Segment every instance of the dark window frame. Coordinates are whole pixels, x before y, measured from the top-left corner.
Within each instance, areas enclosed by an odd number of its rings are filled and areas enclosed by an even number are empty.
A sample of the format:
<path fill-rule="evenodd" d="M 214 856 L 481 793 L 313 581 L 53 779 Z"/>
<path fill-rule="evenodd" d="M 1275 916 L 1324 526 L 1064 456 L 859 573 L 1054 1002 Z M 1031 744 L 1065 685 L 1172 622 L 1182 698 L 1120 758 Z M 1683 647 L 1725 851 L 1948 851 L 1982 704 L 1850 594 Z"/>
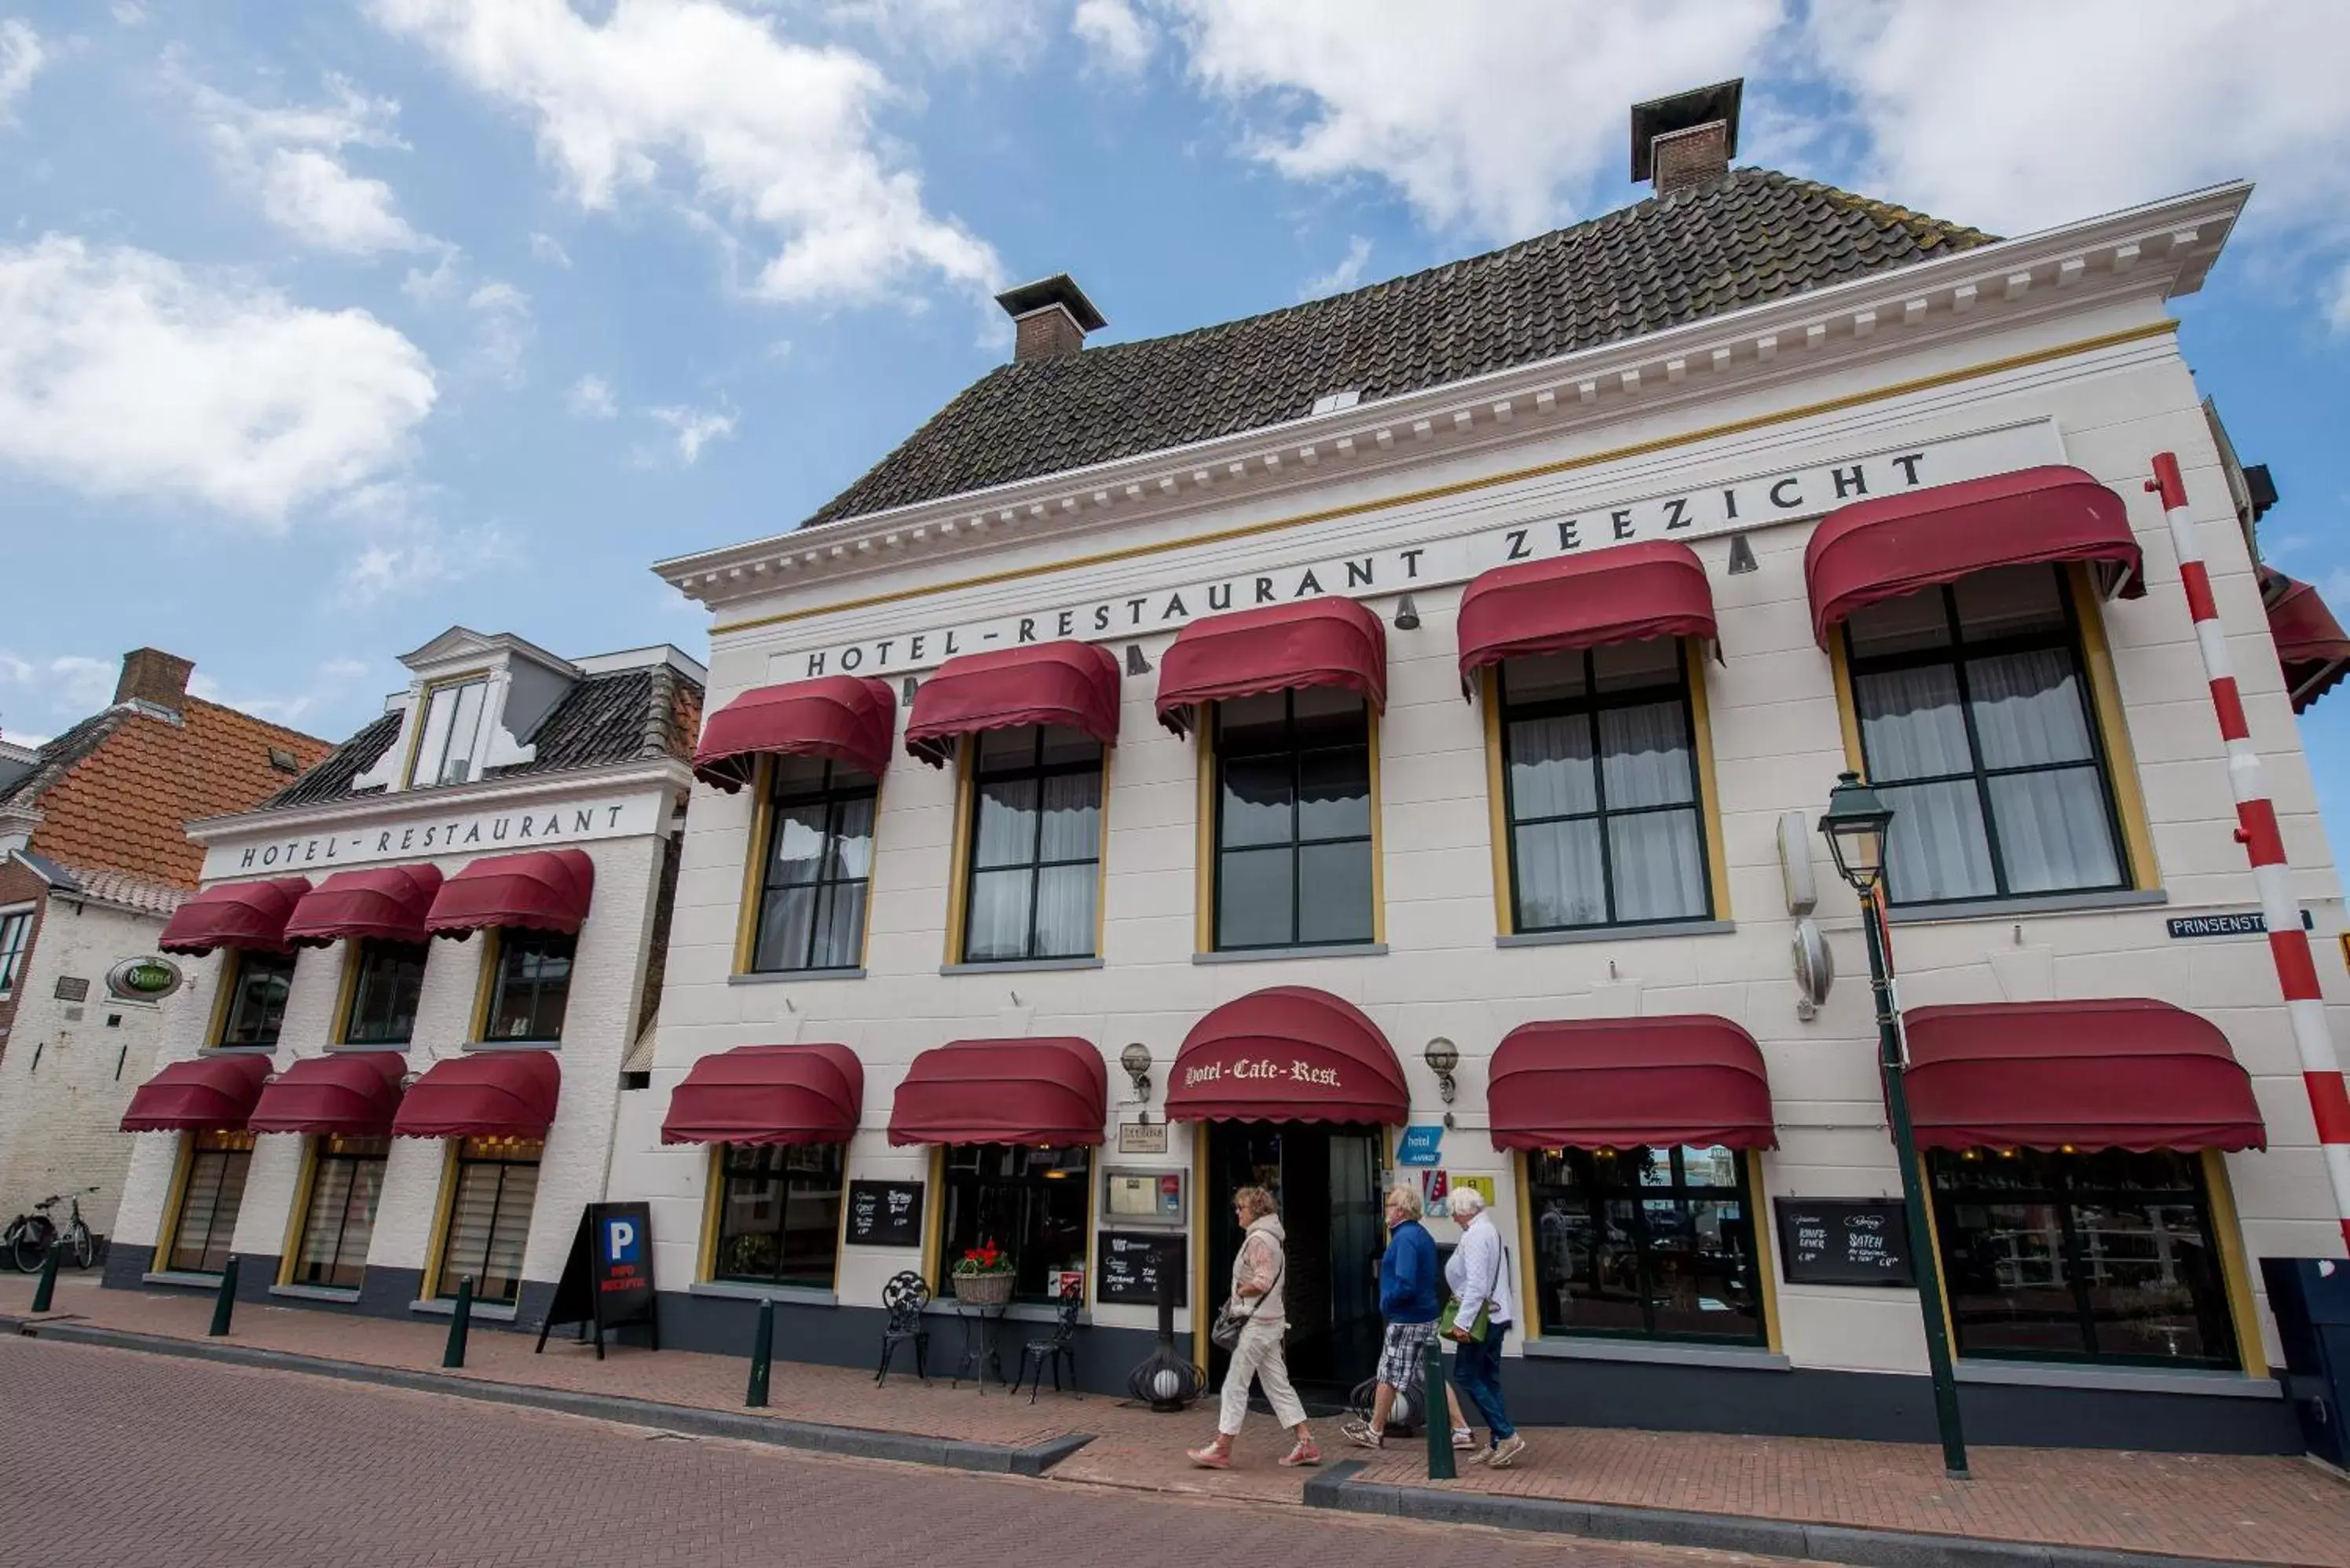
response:
<path fill-rule="evenodd" d="M 751 972 L 818 972 L 861 968 L 865 933 L 869 924 L 872 859 L 878 830 L 879 778 L 827 758 L 818 783 L 813 789 L 789 781 L 779 765 L 771 764 L 771 781 L 765 804 L 767 815 L 762 846 L 763 861 L 752 935 Z M 829 910 L 843 887 L 862 889 L 856 952 L 843 964 L 816 964 L 815 949 L 827 923 L 813 917 L 808 923 L 807 946 L 795 961 L 763 962 L 760 948 L 770 902 L 785 893 L 813 888 L 819 911 Z M 777 827 L 785 809 L 820 805 L 825 808 L 824 843 L 817 861 L 818 876 L 808 882 L 779 881 L 775 852 Z M 868 800 L 874 804 L 865 836 L 867 868 L 863 877 L 832 876 L 826 872 L 837 864 L 843 816 L 847 808 Z"/>
<path fill-rule="evenodd" d="M 347 961 L 353 966 L 352 981 L 342 1023 L 341 1041 L 349 1044 L 405 1044 L 412 1041 L 425 969 L 430 956 L 430 943 L 411 944 L 373 938 L 354 940 Z M 411 961 L 415 967 L 414 992 L 407 1000 L 407 1028 L 403 1033 L 390 1033 L 390 1025 L 399 1016 L 396 1009 L 384 1019 L 362 1020 L 361 1012 L 370 995 L 370 969 L 378 963 L 396 964 Z"/>
<path fill-rule="evenodd" d="M 483 1041 L 558 1044 L 567 1014 L 568 991 L 576 971 L 577 935 L 522 928 L 499 928 L 488 961 L 493 967 L 483 1020 Z M 549 990 L 559 982 L 541 977 L 523 977 L 511 973 L 508 963 L 519 953 L 551 950 L 559 946 L 564 950 L 565 967 L 560 981 L 561 992 L 554 1030 L 522 1033 L 500 1033 L 496 1027 L 506 1008 L 510 986 L 529 988 L 534 997 L 530 1004 L 531 1021 L 536 1023 Z"/>
<path fill-rule="evenodd" d="M 1099 957 L 1102 903 L 1101 873 L 1107 846 L 1107 749 L 1096 742 L 1092 758 L 1058 763 L 1044 762 L 1045 740 L 1052 726 L 1023 726 L 1032 736 L 1027 763 L 1009 765 L 983 763 L 983 735 L 969 736 L 971 788 L 965 832 L 967 847 L 962 868 L 962 925 L 956 960 L 965 963 L 1020 963 L 1049 959 L 1087 959 Z M 1087 952 L 1038 954 L 1038 924 L 1045 871 L 1089 867 L 1093 871 L 1094 934 Z M 1024 869 L 1030 873 L 1027 929 L 1021 953 L 972 957 L 979 879 L 983 874 L 1002 874 Z M 1033 781 L 1037 789 L 1034 827 L 1026 858 L 983 866 L 981 862 L 980 818 L 985 784 Z M 1043 858 L 1046 818 L 1043 789 L 1047 779 L 1089 775 L 1097 778 L 1095 855 L 1081 857 Z"/>
<path fill-rule="evenodd" d="M 719 1210 L 711 1278 L 718 1282 L 826 1290 L 837 1288 L 840 1262 L 840 1216 L 846 1195 L 846 1145 L 812 1143 L 791 1145 L 720 1145 L 717 1153 Z M 828 1193 L 831 1215 L 825 1227 L 829 1246 L 821 1277 L 810 1270 L 788 1270 L 785 1268 L 790 1205 L 796 1190 L 824 1200 Z M 736 1180 L 779 1183 L 781 1193 L 773 1224 L 764 1229 L 729 1229 Z M 775 1242 L 776 1268 L 766 1273 L 728 1266 L 731 1239 L 768 1236 Z M 815 1152 L 824 1158 L 824 1168 L 798 1171 L 788 1163 L 789 1157 Z M 775 1169 L 760 1168 L 774 1150 L 787 1157 Z"/>
<path fill-rule="evenodd" d="M 1862 750 L 1864 776 L 1884 787 L 1906 790 L 1939 784 L 1973 783 L 1995 891 L 1930 899 L 1895 898 L 1888 874 L 1886 900 L 1892 908 L 1929 909 L 1946 905 L 2126 891 L 2137 886 L 2112 761 L 2091 678 L 2074 578 L 2065 567 L 2053 565 L 2064 627 L 1969 640 L 1952 583 L 1918 590 L 1940 597 L 1949 641 L 1940 647 L 1871 656 L 1856 651 L 1849 619 L 1839 628 L 1852 694 L 1854 732 Z M 2117 869 L 2114 882 L 2022 892 L 2012 891 L 2010 870 L 2002 851 L 1991 787 L 1992 779 L 2076 771 L 2092 767 L 2099 783 Z M 2059 651 L 2068 656 L 2090 752 L 2089 759 L 1993 768 L 1985 763 L 1967 667 L 1970 662 L 2016 653 Z M 1880 780 L 1871 761 L 1859 688 L 1866 676 L 1945 666 L 1952 674 L 1971 766 L 1969 771 Z"/>
<path fill-rule="evenodd" d="M 1603 693 L 1598 689 L 1596 649 L 1575 649 L 1583 661 L 1584 691 L 1580 695 L 1513 701 L 1508 692 L 1508 669 L 1518 660 L 1504 660 L 1494 671 L 1513 933 L 1528 933 L 1602 929 L 1621 924 L 1654 925 L 1706 923 L 1716 919 L 1713 870 L 1696 716 L 1695 681 L 1687 639 L 1676 639 L 1676 680 Z M 1694 820 L 1703 906 L 1700 913 L 1627 922 L 1617 917 L 1617 898 L 1609 822 L 1618 817 L 1688 813 Z M 1681 707 L 1689 779 L 1687 802 L 1612 808 L 1607 805 L 1605 752 L 1599 731 L 1599 715 L 1605 711 L 1657 705 L 1668 691 L 1677 692 Z M 1521 828 L 1585 821 L 1596 823 L 1606 919 L 1592 922 L 1538 925 L 1526 920 L 1519 862 L 1519 835 Z M 1592 742 L 1594 810 L 1522 818 L 1517 812 L 1513 723 L 1567 716 L 1587 717 Z"/>
<path fill-rule="evenodd" d="M 938 1295 L 952 1296 L 954 1268 L 963 1251 L 992 1239 L 1012 1254 L 1015 1263 L 1014 1302 L 1049 1303 L 1057 1299 L 1050 1290 L 1039 1286 L 1045 1262 L 1024 1256 L 1030 1239 L 1025 1235 L 1004 1235 L 974 1220 L 967 1235 L 958 1236 L 964 1201 L 979 1202 L 978 1194 L 985 1189 L 1017 1189 L 1024 1199 L 1017 1222 L 1024 1231 L 1045 1211 L 1039 1199 L 1051 1189 L 1073 1190 L 1078 1199 L 1074 1268 L 1088 1269 L 1093 1222 L 1092 1187 L 1097 1172 L 1096 1147 L 1089 1145 L 970 1144 L 943 1146 L 941 1150 L 939 1191 L 941 1207 Z M 1015 1157 L 1024 1160 L 1024 1169 L 998 1174 L 990 1167 Z M 1068 1172 L 1056 1178 L 1045 1175 L 1045 1164 L 1035 1157 L 1049 1154 L 1055 1163 L 1048 1168 Z M 1083 1156 L 1082 1170 L 1072 1168 L 1068 1163 L 1074 1156 Z"/>
<path fill-rule="evenodd" d="M 1284 705 L 1281 743 L 1232 746 L 1224 734 L 1225 703 L 1214 703 L 1206 718 L 1211 748 L 1213 807 L 1211 846 L 1212 859 L 1210 924 L 1212 950 L 1220 952 L 1274 951 L 1300 947 L 1375 947 L 1379 940 L 1381 891 L 1379 879 L 1378 716 L 1361 698 L 1363 739 L 1336 745 L 1302 745 L 1298 740 L 1297 688 L 1280 691 Z M 1242 944 L 1225 940 L 1223 896 L 1226 862 L 1234 857 L 1273 854 L 1285 847 L 1278 843 L 1229 846 L 1224 836 L 1228 769 L 1232 763 L 1284 756 L 1289 759 L 1289 884 L 1291 906 L 1286 940 Z M 1369 863 L 1370 916 L 1367 934 L 1358 938 L 1307 939 L 1303 935 L 1304 904 L 1302 861 L 1305 849 L 1362 844 Z M 1364 759 L 1367 811 L 1364 833 L 1307 837 L 1301 831 L 1305 771 L 1308 757 L 1353 751 L 1359 745 Z"/>
<path fill-rule="evenodd" d="M 28 908 L 0 915 L 0 997 L 8 997 L 17 990 L 29 961 L 32 945 L 31 935 L 36 910 Z"/>
<path fill-rule="evenodd" d="M 474 1274 L 478 1285 L 485 1282 L 488 1257 L 496 1250 L 499 1220 L 506 1214 L 509 1169 L 527 1167 L 534 1171 L 530 1199 L 521 1219 L 523 1249 L 518 1249 L 510 1294 L 492 1294 L 478 1289 L 475 1300 L 492 1303 L 517 1304 L 521 1296 L 523 1263 L 543 1168 L 544 1141 L 533 1139 L 486 1139 L 471 1137 L 461 1140 L 449 1169 L 450 1195 L 439 1241 L 434 1289 L 437 1299 L 454 1299 L 466 1269 L 452 1254 L 467 1170 L 476 1167 L 498 1168 L 498 1187 L 493 1197 L 490 1221 L 484 1232 L 482 1261 Z"/>
<path fill-rule="evenodd" d="M 214 1047 L 228 1049 L 274 1050 L 279 1040 L 296 968 L 296 954 L 255 949 L 232 950 L 225 967 L 225 989 Z M 284 989 L 273 1002 L 259 1003 L 259 1018 L 247 1022 L 248 988 L 257 967 L 282 971 Z M 250 1038 L 237 1038 L 241 1033 L 250 1033 Z"/>
<path fill-rule="evenodd" d="M 312 1154 L 312 1169 L 304 1202 L 303 1222 L 296 1240 L 290 1277 L 293 1283 L 328 1288 L 357 1288 L 357 1279 L 347 1285 L 335 1276 L 352 1266 L 362 1278 L 368 1262 L 364 1247 L 355 1262 L 344 1259 L 343 1251 L 349 1236 L 352 1205 L 359 1191 L 359 1168 L 370 1164 L 382 1168 L 388 1161 L 390 1137 L 348 1137 L 338 1135 L 317 1137 Z M 321 1274 L 310 1255 L 313 1230 L 322 1222 L 319 1198 L 330 1167 L 350 1166 L 350 1179 L 344 1183 L 340 1209 L 334 1218 L 335 1240 Z M 382 1185 L 380 1178 L 372 1196 L 379 1208 L 366 1218 L 370 1245 L 374 1227 L 379 1219 Z"/>
<path fill-rule="evenodd" d="M 219 1274 L 234 1247 L 234 1235 L 249 1175 L 255 1134 L 212 1130 L 192 1134 L 173 1210 L 170 1245 L 163 1254 L 163 1267 L 176 1272 Z M 205 1159 L 218 1160 L 221 1179 L 213 1184 L 211 1208 L 203 1218 L 204 1235 L 193 1263 L 182 1263 L 182 1253 L 187 1247 L 191 1206 L 199 1187 L 199 1168 Z M 234 1172 L 234 1195 L 224 1232 L 221 1224 L 222 1198 L 231 1191 L 230 1173 Z M 216 1251 L 222 1263 L 210 1264 Z"/>
<path fill-rule="evenodd" d="M 1950 1302 L 1956 1353 L 1966 1359 L 2050 1364 L 2241 1371 L 2243 1356 L 2230 1294 L 2226 1251 L 2201 1155 L 2169 1150 L 2189 1176 L 2186 1188 L 2118 1187 L 2080 1179 L 2094 1157 L 2069 1151 L 1930 1151 L 1925 1156 L 1946 1298 Z M 2211 1259 L 2219 1299 L 2208 1304 L 2210 1322 L 2223 1330 L 2226 1342 L 2214 1355 L 2189 1356 L 2112 1353 L 2097 1350 L 2097 1320 L 2090 1301 L 2091 1262 L 2081 1240 L 2075 1208 L 2100 1203 L 2119 1207 L 2192 1207 Z M 1968 1323 L 1956 1282 L 1963 1271 L 1955 1267 L 1949 1251 L 1957 1238 L 1970 1233 L 1959 1224 L 1956 1210 L 1962 1205 L 2050 1207 L 2057 1212 L 2063 1264 L 2084 1349 L 2079 1352 L 2002 1346 L 1969 1347 L 1966 1343 Z M 2055 1179 L 2044 1185 L 1963 1188 L 1955 1181 L 1970 1166 L 1965 1152 L 2045 1160 Z"/>
<path fill-rule="evenodd" d="M 1525 1158 L 1525 1194 L 1530 1220 L 1536 1228 L 1538 1248 L 1542 1194 L 1555 1193 L 1579 1203 L 1593 1225 L 1598 1225 L 1609 1202 L 1627 1202 L 1641 1327 L 1547 1324 L 1549 1301 L 1539 1252 L 1534 1269 L 1537 1297 L 1532 1312 L 1544 1336 L 1763 1347 L 1769 1344 L 1769 1298 L 1764 1281 L 1763 1234 L 1754 1199 L 1756 1184 L 1748 1151 L 1731 1148 L 1736 1180 L 1730 1186 L 1693 1185 L 1688 1180 L 1682 1146 L 1658 1146 L 1654 1151 L 1668 1154 L 1671 1179 L 1669 1183 L 1642 1184 L 1633 1170 L 1633 1158 L 1647 1151 L 1639 1147 L 1613 1150 L 1565 1149 L 1532 1151 Z M 1648 1200 L 1672 1200 L 1685 1214 L 1692 1202 L 1736 1202 L 1746 1243 L 1742 1254 L 1743 1287 L 1752 1302 L 1752 1332 L 1710 1334 L 1657 1328 L 1657 1291 L 1651 1255 L 1653 1244 L 1646 1205 Z M 1629 1179 L 1613 1174 L 1582 1187 L 1538 1181 L 1538 1161 L 1555 1155 L 1564 1162 L 1584 1159 L 1596 1177 L 1602 1169 L 1627 1173 Z"/>

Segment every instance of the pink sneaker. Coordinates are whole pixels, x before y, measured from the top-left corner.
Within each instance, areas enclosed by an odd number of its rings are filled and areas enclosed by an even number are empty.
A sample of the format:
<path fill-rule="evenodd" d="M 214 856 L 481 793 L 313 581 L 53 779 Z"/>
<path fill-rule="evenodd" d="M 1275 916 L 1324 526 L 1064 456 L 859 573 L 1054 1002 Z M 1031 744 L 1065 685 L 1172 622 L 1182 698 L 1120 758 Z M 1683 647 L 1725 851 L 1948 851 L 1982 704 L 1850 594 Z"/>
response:
<path fill-rule="evenodd" d="M 1188 1451 L 1187 1458 L 1196 1467 L 1215 1469 L 1228 1469 L 1232 1467 L 1229 1446 L 1222 1440 L 1219 1439 L 1199 1449 Z"/>
<path fill-rule="evenodd" d="M 1276 1462 L 1283 1467 L 1308 1467 L 1321 1464 L 1323 1458 L 1321 1449 L 1309 1438 L 1298 1440 L 1292 1449 Z"/>

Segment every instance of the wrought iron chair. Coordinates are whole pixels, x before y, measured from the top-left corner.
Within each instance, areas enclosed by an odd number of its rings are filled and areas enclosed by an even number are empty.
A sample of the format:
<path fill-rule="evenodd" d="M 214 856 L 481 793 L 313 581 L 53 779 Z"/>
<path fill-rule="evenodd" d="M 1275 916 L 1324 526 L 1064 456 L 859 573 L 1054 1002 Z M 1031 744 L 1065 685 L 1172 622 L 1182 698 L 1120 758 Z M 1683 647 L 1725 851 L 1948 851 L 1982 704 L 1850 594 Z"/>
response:
<path fill-rule="evenodd" d="M 1014 1392 L 1024 1379 L 1031 1384 L 1031 1404 L 1035 1403 L 1046 1368 L 1049 1365 L 1057 1392 L 1063 1392 L 1060 1367 L 1065 1359 L 1069 1368 L 1070 1391 L 1076 1391 L 1077 1379 L 1073 1345 L 1083 1301 L 1083 1282 L 1074 1278 L 1066 1282 L 1060 1293 L 1054 1330 L 1048 1337 L 1029 1341 L 1024 1345 L 1019 1376 L 1014 1382 Z"/>
<path fill-rule="evenodd" d="M 926 1281 L 916 1272 L 903 1271 L 886 1282 L 881 1297 L 888 1317 L 883 1330 L 876 1382 L 878 1387 L 884 1385 L 898 1345 L 911 1341 L 918 1378 L 927 1382 L 926 1361 L 930 1334 L 923 1314 L 933 1293 Z"/>

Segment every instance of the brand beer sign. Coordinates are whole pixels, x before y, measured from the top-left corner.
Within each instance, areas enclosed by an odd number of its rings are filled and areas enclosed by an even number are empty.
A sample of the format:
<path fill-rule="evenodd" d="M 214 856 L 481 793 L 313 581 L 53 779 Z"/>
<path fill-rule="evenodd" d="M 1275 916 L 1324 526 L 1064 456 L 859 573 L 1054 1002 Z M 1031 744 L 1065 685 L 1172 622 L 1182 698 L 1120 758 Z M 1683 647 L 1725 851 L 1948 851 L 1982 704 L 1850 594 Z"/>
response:
<path fill-rule="evenodd" d="M 110 995 L 128 1001 L 159 1001 L 177 991 L 183 979 L 181 968 L 168 960 L 151 955 L 124 960 L 108 971 L 104 981 Z"/>

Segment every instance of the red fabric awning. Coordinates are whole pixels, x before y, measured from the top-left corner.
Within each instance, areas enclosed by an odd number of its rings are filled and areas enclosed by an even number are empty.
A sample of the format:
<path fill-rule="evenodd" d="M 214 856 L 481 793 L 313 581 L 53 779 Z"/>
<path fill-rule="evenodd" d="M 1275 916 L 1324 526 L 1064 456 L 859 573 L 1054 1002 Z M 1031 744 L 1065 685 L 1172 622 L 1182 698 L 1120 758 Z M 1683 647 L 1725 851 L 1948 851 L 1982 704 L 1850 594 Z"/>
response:
<path fill-rule="evenodd" d="M 298 902 L 312 888 L 307 877 L 296 877 L 267 881 L 219 884 L 202 890 L 178 907 L 166 924 L 156 943 L 163 951 L 200 957 L 220 949 L 287 951 L 286 925 Z"/>
<path fill-rule="evenodd" d="M 1508 659 L 1661 637 L 1716 639 L 1717 631 L 1711 589 L 1703 565 L 1694 551 L 1678 541 L 1652 541 L 1494 568 L 1479 576 L 1466 588 L 1458 615 L 1459 667 L 1466 688 L 1478 670 Z"/>
<path fill-rule="evenodd" d="M 1107 1068 L 1100 1052 L 1088 1041 L 1072 1037 L 959 1040 L 922 1053 L 913 1061 L 896 1093 L 887 1137 L 892 1146 L 966 1143 L 1097 1145 L 1103 1141 L 1107 1107 Z"/>
<path fill-rule="evenodd" d="M 1906 1082 L 1918 1147 L 1926 1148 L 2004 1147 L 2237 1150 L 2265 1147 L 2265 1131 L 2246 1070 L 2236 1061 L 2223 1033 L 2207 1020 L 2158 1000 L 2109 1000 L 1938 1006 L 1910 1010 L 1903 1015 L 1910 1062 Z"/>
<path fill-rule="evenodd" d="M 120 1127 L 126 1132 L 174 1131 L 224 1131 L 243 1129 L 273 1067 L 269 1053 L 254 1053 L 198 1057 L 170 1063 L 137 1088 Z"/>
<path fill-rule="evenodd" d="M 2263 566 L 2259 573 L 2269 622 L 2294 711 L 2301 713 L 2350 673 L 2350 639 L 2314 587 Z"/>
<path fill-rule="evenodd" d="M 2125 574 L 2120 597 L 2143 596 L 2141 554 L 2120 496 L 2080 468 L 2050 465 L 1856 502 L 1829 514 L 1816 527 L 1805 549 L 1805 570 L 1816 639 L 1825 646 L 1831 628 L 1860 608 L 1994 567 L 2041 563 L 2089 562 L 2109 565 Z"/>
<path fill-rule="evenodd" d="M 1232 612 L 1194 621 L 1180 630 L 1162 659 L 1156 709 L 1161 722 L 1179 735 L 1190 732 L 1199 703 L 1305 688 L 1336 687 L 1358 692 L 1375 712 L 1384 709 L 1387 662 L 1383 623 L 1369 609 L 1351 598 L 1324 597 Z"/>
<path fill-rule="evenodd" d="M 432 935 L 463 939 L 474 930 L 490 928 L 520 928 L 575 934 L 587 918 L 592 896 L 595 864 L 584 850 L 565 848 L 476 860 L 445 881 L 434 897 L 425 924 Z"/>
<path fill-rule="evenodd" d="M 323 947 L 339 940 L 374 939 L 418 944 L 427 940 L 426 919 L 443 879 L 438 866 L 424 863 L 339 871 L 301 898 L 285 929 L 289 945 Z"/>
<path fill-rule="evenodd" d="M 560 1087 L 560 1071 L 555 1053 L 537 1050 L 502 1050 L 470 1054 L 436 1062 L 407 1092 L 390 1126 L 393 1137 L 435 1138 L 479 1137 L 544 1137 L 554 1120 Z"/>
<path fill-rule="evenodd" d="M 883 680 L 837 675 L 747 691 L 709 717 L 695 750 L 692 765 L 698 779 L 731 794 L 750 784 L 755 761 L 760 754 L 801 755 L 827 758 L 878 776 L 887 768 L 894 735 L 896 700 L 891 687 Z"/>
<path fill-rule="evenodd" d="M 265 1084 L 246 1124 L 252 1132 L 380 1137 L 388 1134 L 401 1099 L 400 1081 L 405 1070 L 404 1055 L 397 1051 L 342 1051 L 300 1060 Z"/>
<path fill-rule="evenodd" d="M 945 764 L 959 736 L 992 730 L 1029 725 L 1051 725 L 1078 730 L 1108 747 L 1116 743 L 1119 718 L 1120 674 L 1118 659 L 1104 648 L 1070 639 L 964 655 L 947 660 L 936 673 L 918 686 L 904 742 L 908 753 L 936 767 Z"/>
<path fill-rule="evenodd" d="M 753 1145 L 847 1143 L 858 1128 L 863 1100 L 863 1069 L 851 1049 L 837 1043 L 741 1046 L 701 1058 L 673 1092 L 661 1129 L 662 1143 L 726 1143 Z"/>
<path fill-rule="evenodd" d="M 1392 1046 L 1381 1030 L 1354 1004 L 1316 988 L 1281 985 L 1250 993 L 1209 1012 L 1187 1033 L 1169 1074 L 1165 1106 L 1170 1120 L 1284 1120 L 1400 1125 L 1407 1121 L 1409 1089 Z"/>
<path fill-rule="evenodd" d="M 1764 1062 L 1756 1042 L 1742 1026 L 1717 1015 L 1532 1022 L 1511 1032 L 1498 1045 L 1490 1068 L 1488 1094 L 1492 1140 L 1497 1147 L 1517 1149 L 1686 1146 L 1771 1148 L 1776 1144 L 1771 1094 Z"/>

